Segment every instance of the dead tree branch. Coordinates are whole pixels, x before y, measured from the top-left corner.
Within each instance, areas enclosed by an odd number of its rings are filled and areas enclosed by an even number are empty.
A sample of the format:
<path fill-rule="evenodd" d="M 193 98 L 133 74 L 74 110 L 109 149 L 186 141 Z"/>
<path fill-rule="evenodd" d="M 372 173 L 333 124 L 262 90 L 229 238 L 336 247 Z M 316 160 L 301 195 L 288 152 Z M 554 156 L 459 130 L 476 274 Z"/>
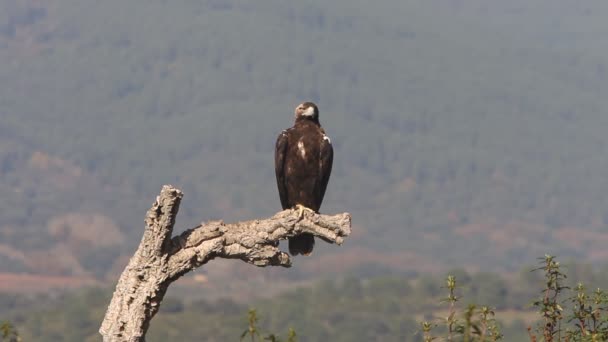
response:
<path fill-rule="evenodd" d="M 229 224 L 218 221 L 204 223 L 172 238 L 173 227 L 183 192 L 171 186 L 165 185 L 151 208 L 147 213 L 145 221 L 146 226 L 142 240 L 137 250 L 120 277 L 111 301 L 100 329 L 104 341 L 143 341 L 151 320 L 158 310 L 165 293 L 170 284 L 186 273 L 203 265 L 214 258 L 239 259 L 259 267 L 272 266 L 291 267 L 291 261 L 289 255 L 279 250 L 278 242 L 304 232 L 310 233 L 330 243 L 341 244 L 351 231 L 351 216 L 347 213 L 332 216 L 309 213 L 305 211 L 303 216 L 299 217 L 297 211 L 291 210 L 282 211 L 269 218 Z"/>

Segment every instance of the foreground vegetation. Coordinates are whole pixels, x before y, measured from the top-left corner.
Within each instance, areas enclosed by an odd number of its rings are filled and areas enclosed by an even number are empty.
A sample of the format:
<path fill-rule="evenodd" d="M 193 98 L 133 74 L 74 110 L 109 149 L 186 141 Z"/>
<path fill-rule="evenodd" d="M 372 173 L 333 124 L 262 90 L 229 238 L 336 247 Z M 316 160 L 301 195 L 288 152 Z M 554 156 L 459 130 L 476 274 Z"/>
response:
<path fill-rule="evenodd" d="M 538 315 L 536 324 L 530 324 L 527 328 L 529 340 L 533 342 L 541 341 L 548 342 L 590 341 L 592 342 L 608 340 L 608 291 L 598 288 L 589 292 L 582 282 L 578 282 L 575 287 L 567 286 L 567 277 L 561 265 L 554 256 L 546 255 L 540 262 L 540 266 L 532 271 L 539 271 L 543 275 L 544 287 L 540 292 L 540 297 L 531 303 Z M 457 295 L 457 282 L 455 276 L 449 275 L 445 283 L 445 288 L 448 294 L 442 301 L 448 304 L 449 308 L 445 317 L 438 323 L 426 321 L 421 323 L 424 342 L 430 342 L 438 339 L 442 340 L 453 341 L 458 337 L 458 341 L 495 341 L 502 340 L 505 336 L 501 333 L 493 308 L 488 306 L 478 307 L 474 304 L 469 304 L 466 309 L 456 310 L 456 304 L 463 299 Z M 441 333 L 437 335 L 438 326 Z"/>
<path fill-rule="evenodd" d="M 501 336 L 503 341 L 519 342 L 529 340 L 531 335 L 538 336 L 536 341 L 550 341 L 543 336 L 554 335 L 554 341 L 565 341 L 568 335 L 572 342 L 605 334 L 607 326 L 605 317 L 606 299 L 603 292 L 587 291 L 608 283 L 608 270 L 593 271 L 588 265 L 558 265 L 553 257 L 548 257 L 537 271 L 524 270 L 516 275 L 503 275 L 483 272 L 469 273 L 463 270 L 452 270 L 448 280 L 429 275 L 389 275 L 369 277 L 349 276 L 336 280 L 326 280 L 309 287 L 301 287 L 269 299 L 258 299 L 242 303 L 226 298 L 213 300 L 205 299 L 167 297 L 162 304 L 160 313 L 153 320 L 148 337 L 150 341 L 184 340 L 233 341 L 242 335 L 248 337 L 297 338 L 301 342 L 326 340 L 339 341 L 422 341 L 451 334 L 455 336 L 485 336 L 488 342 Z M 30 298 L 1 294 L 0 317 L 7 317 L 16 327 L 24 340 L 91 341 L 98 339 L 97 330 L 110 296 L 110 290 L 92 289 L 75 294 Z M 289 337 L 285 332 L 291 327 L 298 335 Z M 256 308 L 257 315 L 244 315 L 252 307 Z"/>
<path fill-rule="evenodd" d="M 4 322 L 0 321 L 0 341 L 5 342 L 17 342 L 21 341 L 20 337 L 18 332 L 10 322 Z"/>

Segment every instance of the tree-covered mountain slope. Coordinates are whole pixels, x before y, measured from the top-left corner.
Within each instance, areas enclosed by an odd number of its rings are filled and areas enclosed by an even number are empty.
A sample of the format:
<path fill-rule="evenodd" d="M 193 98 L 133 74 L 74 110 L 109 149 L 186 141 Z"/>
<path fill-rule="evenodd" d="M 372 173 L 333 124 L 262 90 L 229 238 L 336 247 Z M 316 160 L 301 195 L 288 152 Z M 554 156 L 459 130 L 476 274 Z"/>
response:
<path fill-rule="evenodd" d="M 603 260 L 608 219 L 606 138 L 608 98 L 607 4 L 599 0 L 580 2 L 560 0 L 493 2 L 480 1 L 301 1 L 296 4 L 271 0 L 245 4 L 238 1 L 90 1 L 60 0 L 52 2 L 0 0 L 0 270 L 101 275 L 120 268 L 141 236 L 144 213 L 163 183 L 171 183 L 186 192 L 177 226 L 186 229 L 206 219 L 236 220 L 267 216 L 280 209 L 273 172 L 273 147 L 278 132 L 292 124 L 294 105 L 309 99 L 319 104 L 321 120 L 335 147 L 334 168 L 322 212 L 351 211 L 356 232 L 343 249 L 318 248 L 317 260 L 297 261 L 310 273 L 370 264 L 401 268 L 438 267 L 464 263 L 484 268 L 508 267 L 518 269 L 521 261 L 546 253 L 583 256 L 592 261 Z M 48 256 L 62 262 L 47 263 Z"/>

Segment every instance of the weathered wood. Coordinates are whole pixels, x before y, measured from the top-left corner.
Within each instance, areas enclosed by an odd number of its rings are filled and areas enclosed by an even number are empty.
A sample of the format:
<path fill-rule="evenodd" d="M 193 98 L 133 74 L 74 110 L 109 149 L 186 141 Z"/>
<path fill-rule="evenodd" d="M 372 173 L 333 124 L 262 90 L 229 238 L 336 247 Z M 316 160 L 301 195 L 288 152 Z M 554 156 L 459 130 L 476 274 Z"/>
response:
<path fill-rule="evenodd" d="M 113 296 L 100 329 L 104 341 L 143 341 L 151 320 L 158 311 L 161 302 L 170 284 L 186 273 L 203 265 L 214 258 L 239 259 L 259 267 L 272 266 L 291 267 L 291 261 L 289 255 L 279 250 L 277 242 L 304 232 L 308 232 L 330 243 L 341 244 L 351 231 L 351 216 L 347 213 L 330 216 L 305 211 L 301 217 L 296 210 L 284 210 L 269 218 L 229 224 L 218 221 L 207 222 L 171 238 L 176 215 L 183 195 L 181 191 L 166 184 L 146 216 L 146 227 L 140 245 L 120 277 Z"/>

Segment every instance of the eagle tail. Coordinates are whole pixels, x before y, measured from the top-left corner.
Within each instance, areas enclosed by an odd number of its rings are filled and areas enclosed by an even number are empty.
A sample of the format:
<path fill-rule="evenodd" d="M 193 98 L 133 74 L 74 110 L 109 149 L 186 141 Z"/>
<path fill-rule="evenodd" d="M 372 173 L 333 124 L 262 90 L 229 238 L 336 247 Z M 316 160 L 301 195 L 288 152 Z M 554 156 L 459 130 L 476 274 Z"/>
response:
<path fill-rule="evenodd" d="M 290 254 L 294 256 L 300 254 L 307 256 L 311 254 L 313 250 L 314 244 L 315 243 L 313 234 L 308 233 L 304 233 L 291 238 L 290 238 L 288 242 Z"/>

